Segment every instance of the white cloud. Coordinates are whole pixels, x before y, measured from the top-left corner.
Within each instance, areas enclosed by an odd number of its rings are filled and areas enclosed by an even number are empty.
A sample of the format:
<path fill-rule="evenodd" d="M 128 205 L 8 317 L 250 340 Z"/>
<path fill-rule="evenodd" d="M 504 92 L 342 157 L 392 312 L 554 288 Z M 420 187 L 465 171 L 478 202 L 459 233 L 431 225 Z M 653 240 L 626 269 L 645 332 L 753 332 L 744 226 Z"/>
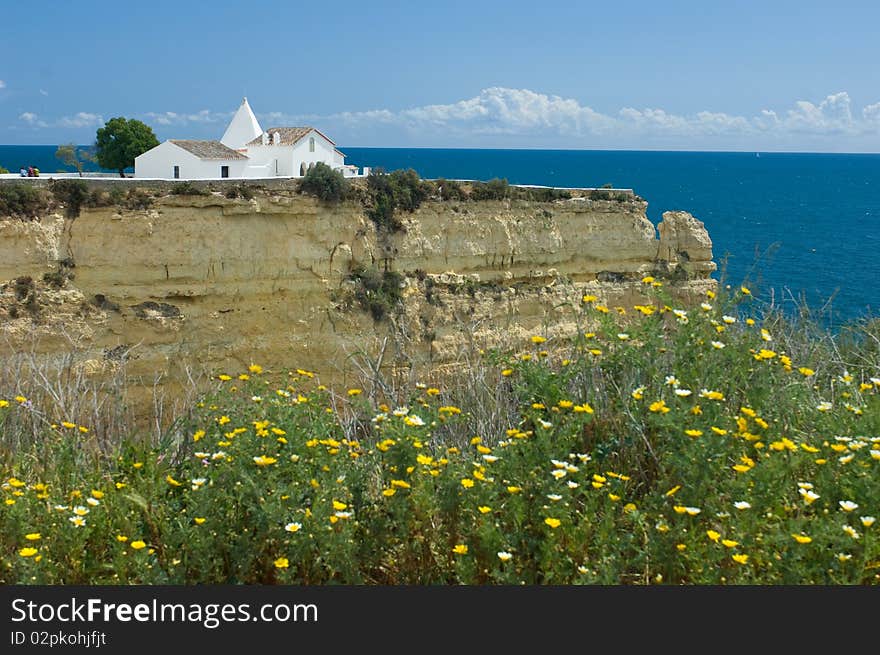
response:
<path fill-rule="evenodd" d="M 826 133 L 833 132 L 848 131 L 855 127 L 850 107 L 851 103 L 848 93 L 840 92 L 828 96 L 817 105 L 805 100 L 800 100 L 795 103 L 795 108 L 788 111 L 786 117 L 782 122 L 783 126 L 793 131 L 822 132 Z"/>
<path fill-rule="evenodd" d="M 65 116 L 58 120 L 57 127 L 74 128 L 81 128 L 93 126 L 103 126 L 104 120 L 100 115 L 86 112 L 79 112 L 73 116 Z"/>
<path fill-rule="evenodd" d="M 44 96 L 49 96 L 49 92 L 43 89 L 41 89 L 40 88 L 39 93 Z"/>
<path fill-rule="evenodd" d="M 386 109 L 357 112 L 345 112 L 325 117 L 330 122 L 338 121 L 353 126 L 374 123 L 402 125 L 412 130 L 424 129 L 450 131 L 472 134 L 499 134 L 550 133 L 560 135 L 581 135 L 604 132 L 613 127 L 615 121 L 572 99 L 538 93 L 527 89 L 513 89 L 501 87 L 483 89 L 478 96 L 449 104 L 438 104 L 406 109 L 396 112 Z"/>
<path fill-rule="evenodd" d="M 763 108 L 751 116 L 696 109 L 693 113 L 673 113 L 659 107 L 626 107 L 605 114 L 576 99 L 524 89 L 489 87 L 472 97 L 445 104 L 433 104 L 400 109 L 382 108 L 320 115 L 271 112 L 258 114 L 263 125 L 314 125 L 342 144 L 382 146 L 421 145 L 491 147 L 569 147 L 731 149 L 815 148 L 821 150 L 880 150 L 880 102 L 855 109 L 847 92 L 840 91 L 819 99 L 797 100 L 786 108 Z M 151 112 L 141 115 L 144 120 L 173 132 L 172 137 L 219 138 L 233 113 L 204 109 L 197 112 Z M 84 112 L 49 122 L 28 111 L 19 118 L 32 127 L 80 128 L 101 125 L 102 116 Z"/>
<path fill-rule="evenodd" d="M 869 125 L 872 125 L 876 128 L 880 128 L 880 102 L 865 106 L 862 111 L 862 116 L 865 123 Z"/>
<path fill-rule="evenodd" d="M 2 89 L 6 87 L 6 83 L 2 80 L 0 80 L 0 89 Z"/>
<path fill-rule="evenodd" d="M 19 119 L 27 124 L 28 126 L 36 128 L 44 128 L 49 126 L 44 120 L 40 119 L 36 113 L 26 111 L 19 115 Z"/>
<path fill-rule="evenodd" d="M 171 111 L 161 112 L 148 112 L 144 115 L 148 120 L 160 125 L 166 126 L 175 125 L 183 126 L 191 124 L 220 123 L 225 123 L 229 121 L 233 114 L 229 112 L 213 112 L 207 109 L 192 113 L 179 113 Z"/>
<path fill-rule="evenodd" d="M 104 121 L 100 115 L 84 112 L 80 112 L 72 116 L 65 116 L 53 122 L 49 122 L 43 119 L 38 114 L 27 111 L 20 114 L 18 118 L 29 126 L 37 128 L 82 128 L 102 125 Z"/>
<path fill-rule="evenodd" d="M 358 112 L 346 112 L 312 118 L 316 124 L 344 132 L 348 141 L 356 141 L 358 133 L 368 133 L 370 127 L 383 127 L 382 135 L 397 132 L 436 141 L 438 137 L 458 142 L 468 137 L 506 136 L 511 146 L 518 142 L 556 144 L 579 147 L 611 146 L 632 147 L 641 144 L 719 145 L 753 147 L 772 147 L 773 143 L 789 144 L 804 136 L 812 141 L 825 139 L 831 144 L 836 136 L 875 136 L 875 148 L 880 146 L 880 103 L 867 105 L 856 118 L 848 92 L 830 94 L 818 102 L 799 100 L 782 112 L 765 108 L 752 117 L 721 112 L 700 111 L 690 114 L 674 114 L 660 108 L 624 107 L 614 114 L 604 114 L 574 99 L 522 89 L 490 87 L 474 97 L 447 104 L 437 104 L 399 110 L 381 109 Z"/>

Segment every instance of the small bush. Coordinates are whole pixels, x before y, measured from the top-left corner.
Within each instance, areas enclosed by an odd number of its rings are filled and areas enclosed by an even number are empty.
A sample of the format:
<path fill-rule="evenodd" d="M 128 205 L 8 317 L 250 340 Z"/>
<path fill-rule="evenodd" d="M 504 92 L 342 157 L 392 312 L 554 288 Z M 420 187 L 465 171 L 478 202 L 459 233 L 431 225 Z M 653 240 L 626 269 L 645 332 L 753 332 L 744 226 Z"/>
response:
<path fill-rule="evenodd" d="M 368 311 L 376 322 L 382 321 L 388 314 L 392 312 L 402 299 L 401 286 L 404 277 L 397 272 L 389 271 L 380 271 L 375 266 L 371 267 L 358 266 L 351 272 L 349 279 L 357 283 L 355 291 L 355 300 L 364 311 Z"/>
<path fill-rule="evenodd" d="M 171 195 L 179 195 L 202 196 L 208 195 L 208 192 L 200 188 L 188 181 L 174 184 L 170 190 Z"/>
<path fill-rule="evenodd" d="M 119 206 L 124 204 L 126 197 L 126 192 L 121 187 L 114 185 L 110 190 L 108 194 L 108 199 L 111 204 Z"/>
<path fill-rule="evenodd" d="M 225 193 L 225 197 L 229 199 L 236 199 L 241 198 L 247 200 L 251 200 L 254 196 L 254 192 L 253 188 L 245 184 L 240 184 L 229 187 Z"/>
<path fill-rule="evenodd" d="M 495 178 L 487 182 L 474 182 L 470 194 L 471 200 L 502 200 L 510 197 L 510 188 L 507 179 Z"/>
<path fill-rule="evenodd" d="M 566 200 L 571 198 L 571 192 L 565 189 L 547 188 L 529 188 L 515 187 L 511 189 L 511 194 L 514 198 L 538 202 L 551 202 L 557 200 Z"/>
<path fill-rule="evenodd" d="M 47 193 L 42 189 L 26 184 L 0 185 L 0 216 L 13 217 L 28 219 L 37 218 L 48 210 L 49 204 Z"/>
<path fill-rule="evenodd" d="M 423 181 L 413 169 L 401 170 L 385 173 L 382 168 L 372 170 L 367 179 L 367 186 L 371 205 L 367 210 L 367 215 L 379 229 L 393 232 L 401 229 L 403 225 L 399 218 L 394 215 L 397 208 L 412 213 L 429 197 L 433 189 L 433 184 Z"/>
<path fill-rule="evenodd" d="M 32 276 L 20 276 L 14 280 L 14 292 L 16 300 L 20 301 L 25 299 L 30 292 L 34 290 L 34 282 Z"/>
<path fill-rule="evenodd" d="M 146 191 L 142 189 L 130 189 L 127 194 L 124 201 L 124 206 L 129 209 L 138 210 L 145 210 L 152 206 L 153 202 L 153 197 Z"/>
<path fill-rule="evenodd" d="M 336 203 L 341 202 L 345 197 L 347 191 L 348 183 L 341 172 L 335 171 L 329 166 L 319 161 L 315 166 L 309 169 L 300 184 L 300 191 L 314 196 L 325 202 Z"/>
<path fill-rule="evenodd" d="M 463 201 L 467 200 L 467 195 L 461 184 L 454 180 L 448 180 L 444 178 L 440 178 L 436 180 L 437 188 L 437 192 L 441 201 Z"/>
<path fill-rule="evenodd" d="M 81 209 L 89 200 L 91 196 L 86 182 L 82 180 L 61 180 L 52 182 L 51 191 L 55 199 L 64 206 L 66 218 L 76 218 L 80 213 Z"/>

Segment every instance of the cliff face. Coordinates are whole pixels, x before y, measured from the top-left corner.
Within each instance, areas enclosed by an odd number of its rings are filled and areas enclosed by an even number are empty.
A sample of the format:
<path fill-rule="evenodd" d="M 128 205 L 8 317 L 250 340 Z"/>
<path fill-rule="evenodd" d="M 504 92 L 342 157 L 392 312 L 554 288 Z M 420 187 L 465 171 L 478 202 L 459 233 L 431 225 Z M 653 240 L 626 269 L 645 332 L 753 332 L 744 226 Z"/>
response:
<path fill-rule="evenodd" d="M 385 368 L 427 376 L 432 369 L 457 362 L 463 347 L 518 346 L 531 334 L 572 334 L 581 297 L 593 293 L 610 306 L 629 306 L 642 300 L 642 275 L 666 275 L 666 286 L 683 301 L 693 300 L 714 286 L 711 242 L 701 222 L 684 212 L 667 212 L 658 232 L 645 215 L 646 203 L 637 198 L 621 201 L 574 199 L 542 203 L 529 201 L 427 202 L 413 214 L 403 214 L 404 230 L 381 239 L 357 202 L 328 206 L 311 197 L 268 190 L 247 201 L 220 196 L 161 196 L 150 209 L 84 208 L 74 220 L 55 213 L 34 222 L 0 220 L 0 331 L 0 357 L 7 359 L 25 351 L 50 360 L 76 345 L 79 365 L 93 375 L 115 369 L 124 360 L 129 379 L 149 387 L 159 378 L 172 389 L 190 370 L 238 372 L 252 361 L 274 370 L 308 369 L 320 371 L 323 380 L 343 385 L 354 381 L 353 371 L 380 357 Z M 350 272 L 360 270 L 380 281 L 384 270 L 399 272 L 400 302 L 378 322 L 364 308 L 372 294 Z"/>

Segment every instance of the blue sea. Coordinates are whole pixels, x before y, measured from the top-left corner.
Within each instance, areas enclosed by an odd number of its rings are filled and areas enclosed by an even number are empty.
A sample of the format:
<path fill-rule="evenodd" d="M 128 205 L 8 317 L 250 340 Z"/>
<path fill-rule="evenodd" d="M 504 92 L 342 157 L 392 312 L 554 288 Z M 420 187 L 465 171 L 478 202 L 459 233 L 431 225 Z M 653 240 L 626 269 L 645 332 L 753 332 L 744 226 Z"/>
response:
<path fill-rule="evenodd" d="M 648 201 L 648 217 L 656 224 L 666 210 L 687 210 L 705 223 L 712 239 L 715 258 L 721 268 L 716 277 L 736 286 L 746 281 L 760 298 L 794 312 L 803 301 L 830 326 L 877 315 L 880 302 L 876 285 L 880 284 L 880 154 L 840 154 L 551 150 L 415 149 L 343 148 L 347 163 L 386 169 L 413 168 L 424 178 L 488 179 L 505 177 L 510 183 L 570 187 L 600 187 L 606 184 L 631 189 Z M 22 165 L 34 165 L 46 173 L 64 169 L 54 157 L 55 146 L 0 146 L 0 165 L 16 172 Z"/>

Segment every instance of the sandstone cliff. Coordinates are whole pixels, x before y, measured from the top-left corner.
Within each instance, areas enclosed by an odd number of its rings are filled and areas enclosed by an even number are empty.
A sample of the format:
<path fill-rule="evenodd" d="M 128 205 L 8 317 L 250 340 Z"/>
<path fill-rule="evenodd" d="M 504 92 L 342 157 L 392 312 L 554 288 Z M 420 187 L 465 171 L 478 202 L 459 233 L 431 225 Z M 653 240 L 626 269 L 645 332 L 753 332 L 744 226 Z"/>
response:
<path fill-rule="evenodd" d="M 621 200 L 593 200 L 583 197 L 544 203 L 518 200 L 468 202 L 428 201 L 412 214 L 403 214 L 404 230 L 382 240 L 356 201 L 331 206 L 281 188 L 260 190 L 251 201 L 223 196 L 160 196 L 148 210 L 129 210 L 116 206 L 84 208 L 75 219 L 56 212 L 37 221 L 0 220 L 0 332 L 0 356 L 6 362 L 25 351 L 51 362 L 75 345 L 80 369 L 96 375 L 124 365 L 128 379 L 148 387 L 157 381 L 171 389 L 191 371 L 236 372 L 255 361 L 272 370 L 313 369 L 334 384 L 352 384 L 356 369 L 381 357 L 383 368 L 420 375 L 457 361 L 467 347 L 521 346 L 530 334 L 572 334 L 581 296 L 594 293 L 608 305 L 631 305 L 642 300 L 642 275 L 659 275 L 682 301 L 695 299 L 714 286 L 711 242 L 701 222 L 684 212 L 667 212 L 658 230 L 646 217 L 646 203 L 636 196 Z M 378 323 L 357 302 L 359 282 L 350 278 L 352 270 L 374 267 L 399 273 L 401 303 Z"/>

